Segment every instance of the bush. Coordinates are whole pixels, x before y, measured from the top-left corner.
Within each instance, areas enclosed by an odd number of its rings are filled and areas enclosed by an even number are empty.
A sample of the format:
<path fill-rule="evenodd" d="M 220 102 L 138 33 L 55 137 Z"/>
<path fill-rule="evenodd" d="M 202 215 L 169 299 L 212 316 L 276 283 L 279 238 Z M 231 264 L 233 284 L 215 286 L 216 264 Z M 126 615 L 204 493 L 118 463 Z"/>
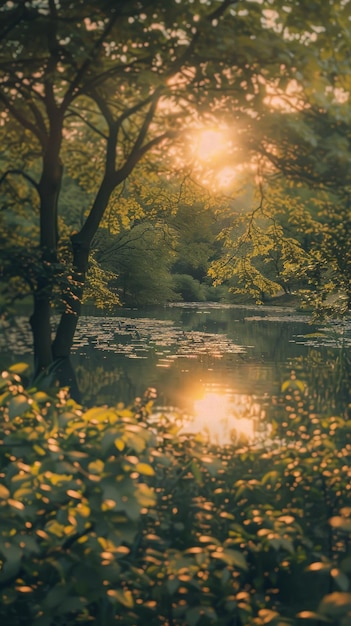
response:
<path fill-rule="evenodd" d="M 181 299 L 187 302 L 192 302 L 205 301 L 206 297 L 206 290 L 205 285 L 201 284 L 198 280 L 187 274 L 173 274 L 173 287 L 174 291 L 178 293 L 181 297 Z"/>
<path fill-rule="evenodd" d="M 130 407 L 97 407 L 86 410 L 67 397 L 63 389 L 57 395 L 24 389 L 17 373 L 4 372 L 1 385 L 1 409 L 0 560 L 0 616 L 2 625 L 69 626 L 79 624 L 147 626 L 209 626 L 274 625 L 327 622 L 344 626 L 350 623 L 351 597 L 349 591 L 350 561 L 348 538 L 351 524 L 349 455 L 351 447 L 351 422 L 341 417 L 320 418 L 308 412 L 308 402 L 299 386 L 286 387 L 276 412 L 272 440 L 266 450 L 256 445 L 234 444 L 220 447 L 186 431 L 173 415 L 152 419 L 152 390 Z"/>

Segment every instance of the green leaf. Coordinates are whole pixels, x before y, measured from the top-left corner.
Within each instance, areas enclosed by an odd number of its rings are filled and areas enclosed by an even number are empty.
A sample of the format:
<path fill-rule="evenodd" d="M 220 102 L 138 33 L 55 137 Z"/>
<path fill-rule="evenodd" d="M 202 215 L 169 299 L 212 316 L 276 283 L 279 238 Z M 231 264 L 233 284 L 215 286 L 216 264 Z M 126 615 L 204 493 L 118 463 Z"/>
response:
<path fill-rule="evenodd" d="M 20 375 L 27 371 L 29 368 L 29 364 L 24 362 L 20 362 L 10 366 L 8 369 L 9 371 Z"/>
<path fill-rule="evenodd" d="M 278 471 L 274 470 L 271 470 L 265 474 L 261 480 L 262 484 L 264 485 L 268 483 L 273 485 L 277 482 L 279 478 L 279 474 Z"/>
<path fill-rule="evenodd" d="M 330 620 L 326 616 L 316 612 L 305 610 L 307 611 L 302 611 L 296 614 L 299 619 L 305 619 L 309 620 L 310 619 L 319 622 L 319 621 L 323 621 L 330 624 Z"/>
<path fill-rule="evenodd" d="M 123 505 L 120 505 L 118 508 L 124 511 L 130 520 L 134 521 L 134 522 L 138 520 L 140 516 L 140 503 L 139 503 L 133 498 L 127 498 L 123 503 Z"/>
<path fill-rule="evenodd" d="M 179 579 L 175 577 L 171 579 L 168 579 L 166 585 L 168 592 L 172 595 L 177 591 L 181 583 L 180 583 Z"/>
<path fill-rule="evenodd" d="M 9 415 L 10 419 L 20 416 L 32 407 L 28 401 L 27 395 L 20 394 L 10 399 L 9 405 Z"/>
<path fill-rule="evenodd" d="M 193 607 L 190 609 L 186 611 L 186 623 L 190 626 L 196 626 L 204 614 L 203 609 L 201 606 L 196 606 L 198 607 Z"/>
<path fill-rule="evenodd" d="M 116 600 L 118 602 L 124 606 L 128 608 L 133 608 L 134 606 L 134 602 L 133 597 L 131 591 L 127 590 L 123 590 L 111 589 L 107 592 L 109 598 Z"/>
<path fill-rule="evenodd" d="M 347 533 L 351 533 L 351 519 L 340 516 L 334 516 L 329 519 L 329 522 L 332 527 Z"/>
<path fill-rule="evenodd" d="M 137 472 L 143 475 L 148 476 L 154 476 L 155 474 L 155 472 L 152 466 L 146 463 L 142 463 L 140 462 L 136 464 L 135 469 Z"/>
<path fill-rule="evenodd" d="M 202 485 L 203 484 L 203 480 L 201 470 L 198 464 L 193 460 L 192 459 L 190 466 L 192 472 L 196 482 L 198 485 Z"/>
<path fill-rule="evenodd" d="M 7 500 L 10 496 L 10 491 L 4 485 L 0 484 L 0 498 L 4 500 Z"/>
<path fill-rule="evenodd" d="M 246 561 L 244 556 L 241 552 L 231 549 L 226 548 L 222 550 L 217 550 L 211 553 L 211 557 L 223 560 L 225 562 L 229 565 L 235 566 L 246 571 L 248 569 Z"/>
<path fill-rule="evenodd" d="M 2 566 L 0 573 L 0 581 L 4 582 L 10 579 L 17 574 L 20 568 L 21 564 L 22 554 L 22 550 L 16 546 L 9 544 L 2 550 L 5 560 Z"/>
<path fill-rule="evenodd" d="M 58 606 L 65 601 L 69 592 L 67 586 L 60 584 L 51 588 L 46 595 L 43 603 L 48 609 L 52 609 Z"/>
<path fill-rule="evenodd" d="M 318 612 L 333 618 L 339 618 L 348 613 L 351 609 L 351 593 L 343 592 L 333 592 L 333 593 L 326 595 L 321 602 L 318 608 Z"/>
<path fill-rule="evenodd" d="M 99 475 L 103 472 L 105 464 L 104 463 L 104 462 L 98 459 L 89 463 L 88 468 L 88 469 L 91 474 L 95 474 Z"/>

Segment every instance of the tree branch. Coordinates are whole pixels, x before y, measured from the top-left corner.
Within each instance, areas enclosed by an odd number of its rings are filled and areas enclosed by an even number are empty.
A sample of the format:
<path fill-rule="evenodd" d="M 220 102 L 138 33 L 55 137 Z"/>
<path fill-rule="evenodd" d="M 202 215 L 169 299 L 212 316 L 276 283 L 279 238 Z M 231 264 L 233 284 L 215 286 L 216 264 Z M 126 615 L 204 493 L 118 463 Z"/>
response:
<path fill-rule="evenodd" d="M 121 183 L 128 175 L 129 175 L 135 166 L 141 159 L 144 155 L 146 153 L 166 139 L 179 134 L 175 131 L 168 131 L 154 138 L 136 151 L 134 147 L 126 162 L 115 174 L 116 184 L 119 179 Z"/>
<path fill-rule="evenodd" d="M 28 9 L 23 2 L 22 6 L 16 8 L 9 11 L 10 15 L 5 17 L 3 23 L 4 29 L 0 33 L 0 41 L 4 40 L 9 34 L 10 32 L 16 28 L 16 27 L 28 13 Z M 5 21 L 6 17 L 10 17 L 6 24 Z M 12 16 L 12 21 L 11 19 Z"/>
<path fill-rule="evenodd" d="M 92 62 L 95 58 L 105 39 L 112 29 L 119 15 L 119 14 L 116 10 L 106 25 L 101 35 L 95 43 L 90 52 L 78 71 L 75 77 L 71 82 L 69 87 L 61 103 L 61 110 L 66 110 L 70 103 L 78 93 L 81 80 L 88 70 Z"/>
<path fill-rule="evenodd" d="M 69 108 L 69 113 L 66 117 L 72 116 L 77 117 L 82 120 L 84 124 L 105 140 L 109 138 L 93 124 L 89 121 L 81 114 L 77 111 L 71 108 L 70 110 Z"/>
<path fill-rule="evenodd" d="M 146 114 L 133 147 L 125 163 L 116 173 L 116 177 L 119 178 L 123 171 L 123 178 L 126 178 L 143 155 L 155 145 L 156 145 L 169 135 L 165 133 L 153 139 L 143 146 L 143 143 L 145 139 L 151 123 L 154 117 L 158 102 L 161 95 L 162 87 L 158 87 L 152 95 L 150 108 Z"/>
<path fill-rule="evenodd" d="M 80 91 L 81 94 L 89 93 L 97 88 L 101 82 L 105 82 L 109 78 L 115 78 L 119 70 L 123 76 L 124 81 L 127 74 L 127 70 L 132 69 L 134 65 L 138 64 L 139 65 L 143 63 L 147 65 L 152 61 L 153 57 L 150 55 L 141 59 L 139 58 L 134 60 L 127 64 L 119 65 L 117 64 L 105 71 L 94 77 L 89 81 L 87 81 Z"/>
<path fill-rule="evenodd" d="M 8 169 L 0 178 L 0 186 L 4 181 L 8 175 L 14 174 L 15 175 L 19 175 L 26 179 L 36 190 L 39 194 L 39 186 L 37 182 L 29 175 L 27 173 L 20 169 Z"/>
<path fill-rule="evenodd" d="M 141 232 L 135 235 L 133 231 L 136 227 L 133 227 L 129 230 L 121 233 L 114 243 L 113 243 L 107 248 L 103 250 L 99 251 L 98 247 L 98 256 L 97 261 L 102 264 L 104 261 L 109 259 L 114 253 L 119 252 L 124 248 L 129 247 L 135 242 L 143 238 L 146 232 L 154 232 L 154 227 L 150 225 L 146 225 Z"/>
<path fill-rule="evenodd" d="M 12 103 L 7 97 L 4 93 L 0 93 L 0 100 L 4 103 L 6 107 L 17 121 L 25 128 L 26 128 L 35 135 L 44 149 L 46 145 L 46 137 L 38 127 L 25 117 Z"/>
<path fill-rule="evenodd" d="M 44 72 L 45 98 L 48 114 L 50 119 L 56 115 L 58 107 L 57 107 L 53 85 L 51 78 L 55 71 L 56 70 L 59 58 L 59 44 L 57 38 L 57 23 L 58 15 L 55 0 L 48 0 L 48 2 L 50 13 L 50 18 L 48 23 L 47 38 L 47 44 L 49 53 L 49 57 Z"/>
<path fill-rule="evenodd" d="M 151 102 L 155 94 L 151 94 L 151 95 L 137 103 L 133 106 L 128 109 L 118 117 L 117 122 L 120 127 L 123 122 L 123 121 L 127 119 L 137 112 L 139 111 L 146 106 Z"/>
<path fill-rule="evenodd" d="M 190 40 L 187 48 L 184 52 L 175 62 L 171 70 L 168 75 L 168 78 L 175 75 L 190 57 L 201 34 L 201 21 L 198 27 Z M 207 15 L 203 18 L 202 22 L 211 22 L 221 17 L 229 6 L 237 4 L 239 0 L 223 0 L 223 2 L 211 13 Z"/>

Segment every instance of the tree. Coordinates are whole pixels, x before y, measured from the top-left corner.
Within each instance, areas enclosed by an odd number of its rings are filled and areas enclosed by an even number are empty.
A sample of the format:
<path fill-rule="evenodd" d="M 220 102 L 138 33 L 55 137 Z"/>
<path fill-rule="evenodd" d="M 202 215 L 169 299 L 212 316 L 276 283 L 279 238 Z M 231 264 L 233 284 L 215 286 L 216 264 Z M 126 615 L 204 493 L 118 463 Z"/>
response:
<path fill-rule="evenodd" d="M 314 5 L 305 1 L 254 2 L 247 0 L 212 0 L 208 2 L 175 0 L 166 3 L 162 0 L 77 0 L 33 0 L 29 1 L 2 2 L 0 37 L 3 49 L 0 71 L 1 130 L 5 165 L 1 179 L 5 210 L 10 197 L 17 214 L 36 225 L 39 234 L 35 244 L 19 239 L 19 227 L 6 244 L 5 268 L 10 267 L 9 258 L 21 259 L 10 272 L 20 276 L 20 291 L 25 283 L 33 297 L 32 326 L 36 374 L 69 356 L 80 308 L 92 242 L 116 191 L 145 158 L 161 162 L 177 157 L 176 144 L 204 125 L 223 124 L 232 130 L 232 139 L 246 149 L 236 153 L 241 160 L 245 151 L 257 151 L 258 144 L 268 153 L 271 128 L 263 123 L 268 111 L 267 96 L 273 91 L 294 98 L 286 92 L 291 79 L 306 83 L 315 71 L 315 54 L 321 42 L 328 41 L 325 27 L 330 17 L 334 33 L 336 28 L 335 18 L 349 3 L 327 3 L 316 16 Z M 87 205 L 82 207 L 79 228 L 68 232 L 60 219 L 61 195 L 66 180 L 64 173 L 85 187 Z M 51 338 L 51 309 L 57 295 L 62 303 L 61 317 L 53 342 Z M 298 60 L 305 60 L 298 72 Z M 33 227 L 30 233 L 33 238 L 37 235 Z M 304 101 L 312 95 L 306 90 Z M 277 158 L 274 148 L 270 156 Z"/>
<path fill-rule="evenodd" d="M 234 293 L 251 293 L 259 303 L 268 295 L 275 295 L 281 292 L 298 294 L 303 305 L 308 306 L 316 316 L 343 315 L 351 309 L 350 236 L 350 203 L 348 186 L 333 190 L 323 187 L 322 180 L 319 188 L 309 186 L 298 181 L 277 178 L 265 183 L 265 189 L 256 210 L 241 211 L 236 214 L 229 228 L 221 233 L 223 245 L 222 256 L 212 263 L 209 272 L 218 282 L 226 282 Z"/>
<path fill-rule="evenodd" d="M 198 184 L 188 173 L 175 168 L 164 173 L 144 167 L 139 167 L 136 175 L 131 175 L 118 195 L 118 212 L 110 210 L 101 223 L 99 232 L 94 240 L 92 251 L 95 271 L 100 276 L 93 282 L 88 278 L 84 297 L 103 307 L 109 298 L 112 305 L 117 291 L 121 304 L 140 306 L 167 302 L 183 298 L 187 300 L 207 299 L 209 293 L 218 297 L 217 289 L 209 289 L 207 272 L 210 261 L 219 251 L 219 244 L 215 241 L 222 225 L 220 213 L 224 200 Z M 96 293 L 100 293 L 99 284 L 103 281 L 101 272 L 112 272 L 110 279 L 111 293 L 109 297 L 106 291 L 97 298 Z M 206 289 L 198 282 L 206 282 Z"/>
<path fill-rule="evenodd" d="M 111 286 L 119 295 L 121 303 L 129 305 L 139 306 L 162 303 L 177 299 L 177 294 L 173 291 L 170 270 L 174 253 L 172 249 L 172 237 L 160 220 L 153 223 L 149 220 L 133 225 L 130 229 L 122 231 L 119 235 L 112 236 L 101 229 L 101 236 L 97 238 L 96 244 L 98 248 L 96 257 L 100 266 L 113 269 L 115 275 L 111 282 Z"/>
<path fill-rule="evenodd" d="M 319 46 L 310 48 L 296 74 L 299 83 L 290 83 L 289 91 L 295 93 L 292 98 L 273 88 L 267 103 L 270 110 L 258 128 L 258 152 L 260 156 L 255 186 L 251 177 L 250 185 L 255 187 L 255 197 L 250 207 L 233 207 L 233 222 L 222 234 L 224 255 L 213 263 L 210 273 L 215 280 L 228 283 L 234 292 L 251 292 L 259 303 L 267 295 L 294 290 L 318 314 L 334 313 L 343 314 L 351 309 L 350 259 L 349 242 L 351 163 L 350 159 L 351 135 L 349 116 L 349 104 L 351 73 L 345 62 L 345 51 L 349 43 L 349 31 L 343 27 L 350 22 L 351 4 L 335 2 L 327 20 L 324 4 L 314 29 L 319 32 Z M 298 11 L 288 19 L 298 19 Z M 302 67 L 304 76 L 299 72 Z"/>

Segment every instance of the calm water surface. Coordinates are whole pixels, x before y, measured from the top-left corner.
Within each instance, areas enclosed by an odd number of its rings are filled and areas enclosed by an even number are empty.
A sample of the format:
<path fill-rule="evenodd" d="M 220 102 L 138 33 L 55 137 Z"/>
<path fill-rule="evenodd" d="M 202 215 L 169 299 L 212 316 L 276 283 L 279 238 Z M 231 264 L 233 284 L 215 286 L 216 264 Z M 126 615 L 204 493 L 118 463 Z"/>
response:
<path fill-rule="evenodd" d="M 84 399 L 87 403 L 103 403 L 130 402 L 151 386 L 157 388 L 159 405 L 176 406 L 192 413 L 207 397 L 207 405 L 214 404 L 222 398 L 237 405 L 250 400 L 249 404 L 278 392 L 282 383 L 290 374 L 296 358 L 307 356 L 311 346 L 320 351 L 337 346 L 336 333 L 313 327 L 308 316 L 296 313 L 291 309 L 276 307 L 260 307 L 250 308 L 234 305 L 204 304 L 190 304 L 186 303 L 144 310 L 121 309 L 118 317 L 99 316 L 82 316 L 79 322 L 73 353 L 73 360 Z M 20 360 L 31 361 L 31 340 L 27 318 L 19 316 L 15 328 L 5 322 L 0 337 L 1 367 Z M 351 327 L 342 328 L 343 341 L 351 344 Z"/>

